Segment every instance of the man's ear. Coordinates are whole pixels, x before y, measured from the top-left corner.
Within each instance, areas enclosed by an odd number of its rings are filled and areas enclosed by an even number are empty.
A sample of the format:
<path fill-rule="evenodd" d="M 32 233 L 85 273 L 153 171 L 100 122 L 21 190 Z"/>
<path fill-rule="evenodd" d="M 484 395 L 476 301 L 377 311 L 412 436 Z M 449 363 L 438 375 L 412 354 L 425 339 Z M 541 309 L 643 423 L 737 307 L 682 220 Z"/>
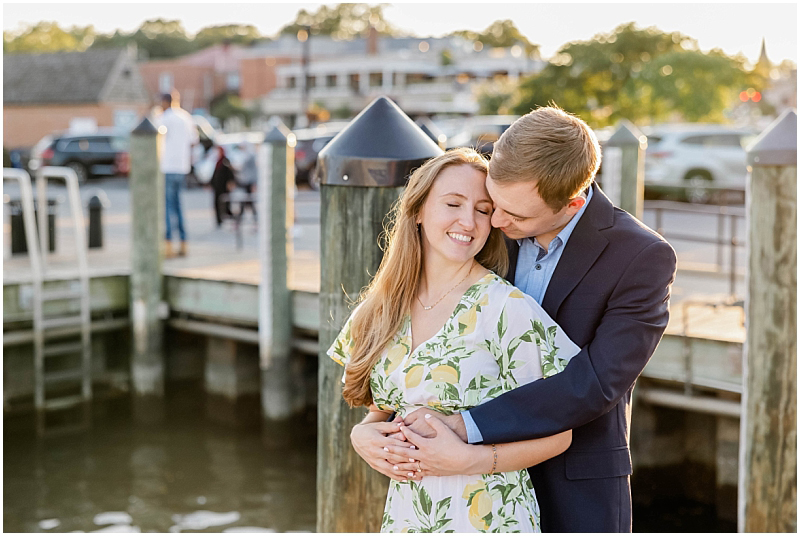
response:
<path fill-rule="evenodd" d="M 570 213 L 573 215 L 577 213 L 584 206 L 586 202 L 586 197 L 579 196 L 570 200 L 567 205 L 568 211 Z"/>

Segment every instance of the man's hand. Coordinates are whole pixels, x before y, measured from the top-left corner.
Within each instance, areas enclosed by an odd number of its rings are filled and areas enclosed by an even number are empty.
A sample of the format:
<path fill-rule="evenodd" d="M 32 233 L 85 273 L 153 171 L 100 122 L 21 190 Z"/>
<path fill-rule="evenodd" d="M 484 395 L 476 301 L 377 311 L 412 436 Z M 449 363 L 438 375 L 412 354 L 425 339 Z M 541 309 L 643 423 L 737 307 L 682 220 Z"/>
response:
<path fill-rule="evenodd" d="M 413 445 L 400 439 L 404 435 L 398 435 L 400 431 L 400 422 L 370 422 L 359 424 L 353 427 L 350 435 L 351 443 L 356 453 L 374 469 L 383 474 L 395 480 L 407 480 L 415 477 L 419 467 L 416 456 L 417 451 Z"/>
<path fill-rule="evenodd" d="M 462 416 L 458 413 L 447 416 L 432 410 L 425 408 L 421 408 L 408 415 L 403 419 L 403 424 L 418 435 L 428 438 L 435 436 L 432 426 L 426 420 L 425 416 L 430 414 L 431 418 L 436 418 L 443 422 L 466 444 L 467 438 L 466 428 Z"/>
<path fill-rule="evenodd" d="M 485 470 L 487 461 L 480 451 L 484 448 L 466 444 L 445 424 L 431 413 L 421 418 L 434 433 L 433 437 L 425 437 L 415 432 L 409 427 L 403 425 L 401 429 L 409 441 L 417 447 L 416 459 L 420 461 L 423 476 L 433 475 L 440 476 L 480 474 Z M 388 446 L 390 452 L 396 452 L 396 446 Z"/>

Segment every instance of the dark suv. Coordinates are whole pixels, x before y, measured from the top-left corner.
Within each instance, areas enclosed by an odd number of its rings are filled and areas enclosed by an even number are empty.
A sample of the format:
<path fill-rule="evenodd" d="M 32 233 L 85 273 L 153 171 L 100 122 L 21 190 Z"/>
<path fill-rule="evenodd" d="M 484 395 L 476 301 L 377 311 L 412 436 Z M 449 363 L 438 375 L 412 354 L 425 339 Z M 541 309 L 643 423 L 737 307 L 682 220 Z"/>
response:
<path fill-rule="evenodd" d="M 328 122 L 310 128 L 294 130 L 296 137 L 295 158 L 295 176 L 298 184 L 306 182 L 314 191 L 319 189 L 319 177 L 315 174 L 318 155 L 322 148 L 350 123 L 346 122 Z"/>
<path fill-rule="evenodd" d="M 129 171 L 128 137 L 116 131 L 107 131 L 99 130 L 90 134 L 70 134 L 54 135 L 53 142 L 41 153 L 41 164 L 45 166 L 65 166 L 71 168 L 76 174 L 80 183 L 85 183 L 89 178 L 99 175 L 127 175 Z"/>

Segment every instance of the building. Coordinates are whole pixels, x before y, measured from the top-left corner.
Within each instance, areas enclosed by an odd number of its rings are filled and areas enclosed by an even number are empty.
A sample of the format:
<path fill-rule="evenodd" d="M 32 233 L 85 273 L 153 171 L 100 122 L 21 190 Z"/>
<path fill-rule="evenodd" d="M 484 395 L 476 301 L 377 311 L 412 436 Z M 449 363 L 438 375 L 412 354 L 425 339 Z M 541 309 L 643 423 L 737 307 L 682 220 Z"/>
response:
<path fill-rule="evenodd" d="M 137 119 L 148 112 L 150 101 L 135 60 L 136 52 L 134 48 L 44 54 L 4 54 L 3 76 L 4 134 L 4 146 L 10 148 L 31 147 L 44 136 L 60 130 L 90 129 L 100 127 L 133 128 Z"/>
<path fill-rule="evenodd" d="M 276 66 L 291 63 L 292 57 L 284 57 L 279 54 L 267 55 L 260 51 L 236 45 L 222 44 L 209 47 L 192 54 L 172 59 L 142 61 L 139 66 L 148 92 L 153 102 L 158 102 L 160 94 L 176 89 L 181 95 L 181 106 L 187 110 L 208 112 L 214 99 L 224 94 L 237 94 L 246 105 L 270 92 L 278 84 L 275 72 Z"/>
<path fill-rule="evenodd" d="M 544 62 L 525 53 L 523 47 L 491 48 L 461 37 L 431 38 L 380 38 L 373 32 L 368 38 L 349 41 L 335 41 L 326 37 L 311 37 L 309 41 L 308 64 L 299 61 L 276 67 L 277 87 L 260 100 L 260 109 L 264 115 L 279 115 L 293 125 L 302 110 L 306 82 L 308 105 L 321 107 L 344 115 L 357 112 L 379 95 L 388 95 L 410 116 L 445 114 L 471 115 L 478 112 L 476 89 L 483 82 L 500 79 L 515 80 L 522 76 L 537 72 L 544 66 Z M 265 52 L 271 49 L 302 57 L 301 46 L 295 38 L 285 38 L 262 47 Z"/>

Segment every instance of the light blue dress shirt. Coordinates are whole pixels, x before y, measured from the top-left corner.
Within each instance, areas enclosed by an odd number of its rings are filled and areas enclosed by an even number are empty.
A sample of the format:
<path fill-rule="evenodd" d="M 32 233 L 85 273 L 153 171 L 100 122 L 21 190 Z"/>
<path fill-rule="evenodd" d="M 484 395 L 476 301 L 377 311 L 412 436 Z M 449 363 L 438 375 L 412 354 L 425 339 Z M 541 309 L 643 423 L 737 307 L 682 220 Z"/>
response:
<path fill-rule="evenodd" d="M 587 201 L 579 211 L 551 242 L 546 251 L 534 237 L 516 241 L 520 246 L 517 263 L 515 286 L 532 297 L 541 304 L 550 281 L 568 240 L 591 200 L 593 194 L 591 188 L 588 190 Z M 481 443 L 483 438 L 468 410 L 461 413 L 465 425 L 469 444 Z"/>

